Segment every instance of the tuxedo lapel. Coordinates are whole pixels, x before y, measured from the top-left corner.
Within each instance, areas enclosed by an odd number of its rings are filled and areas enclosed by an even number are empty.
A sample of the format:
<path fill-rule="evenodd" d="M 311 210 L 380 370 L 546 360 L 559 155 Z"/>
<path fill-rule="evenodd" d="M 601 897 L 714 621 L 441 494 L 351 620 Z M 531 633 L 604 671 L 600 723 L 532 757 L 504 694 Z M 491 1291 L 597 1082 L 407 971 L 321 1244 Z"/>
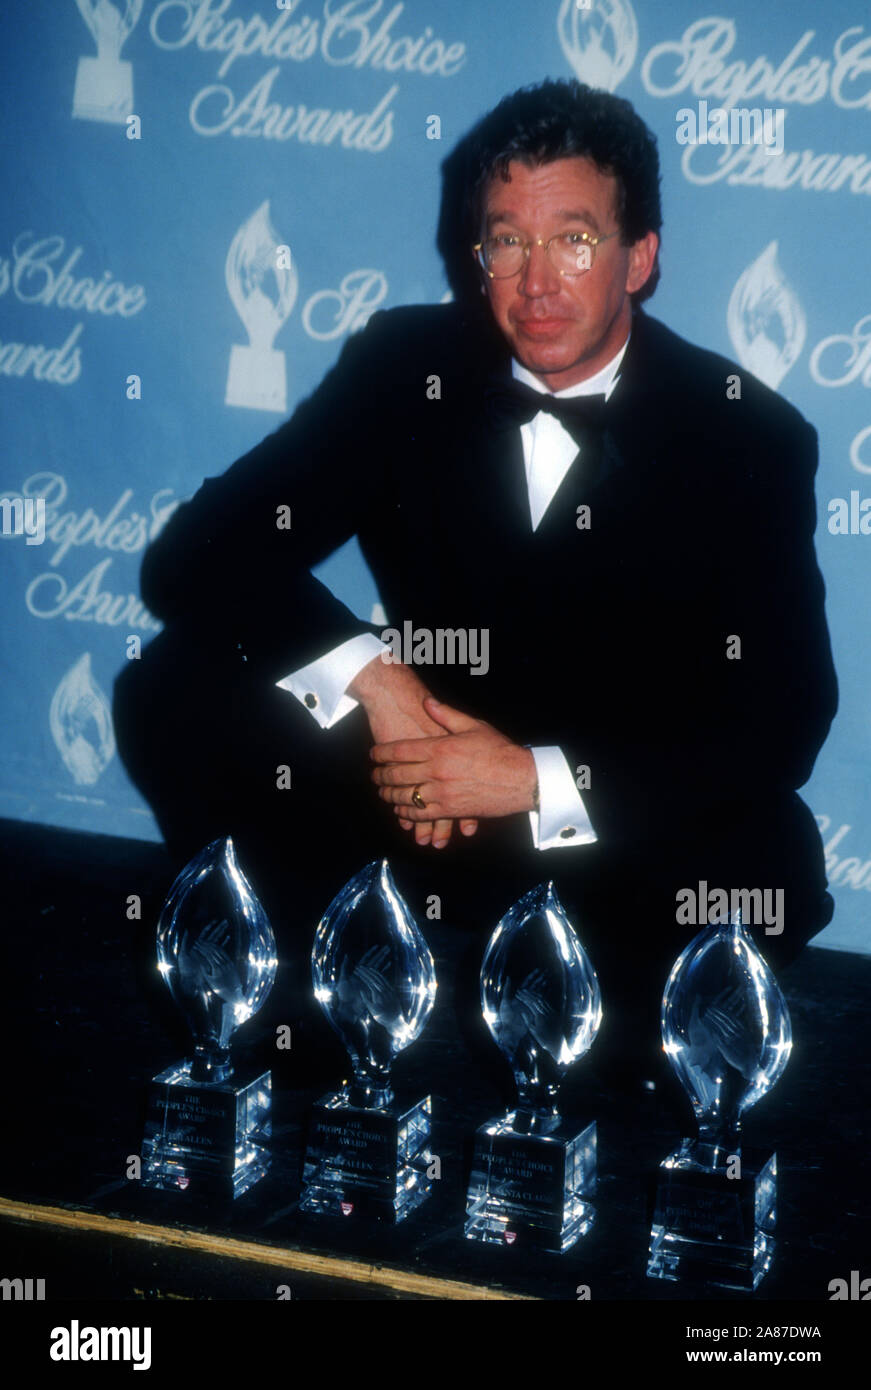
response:
<path fill-rule="evenodd" d="M 621 472 L 624 468 L 624 459 L 611 430 L 607 428 L 600 437 L 591 437 L 578 452 L 560 482 L 543 515 L 535 534 L 540 538 L 554 538 L 559 534 L 571 534 L 577 525 L 577 507 L 581 504 L 593 505 L 594 499 L 598 505 L 607 489 L 604 485 L 611 480 L 614 488 L 619 488 Z"/>
<path fill-rule="evenodd" d="M 467 521 L 470 533 L 491 535 L 493 544 L 505 554 L 504 545 L 516 546 L 520 539 L 530 534 L 532 525 L 520 428 L 495 429 L 487 405 L 487 388 L 498 381 L 508 385 L 512 382 L 510 351 L 501 336 L 482 335 L 475 341 L 471 334 L 466 340 L 467 355 L 461 379 L 457 381 L 461 441 L 456 460 L 459 486 L 463 486 L 467 499 Z"/>
<path fill-rule="evenodd" d="M 608 421 L 602 471 L 598 481 L 604 481 L 622 467 L 633 471 L 644 470 L 651 465 L 655 446 L 655 423 L 662 413 L 662 398 L 668 385 L 665 364 L 657 361 L 650 339 L 650 322 L 640 307 L 633 314 L 631 336 L 621 366 L 618 380 L 608 404 Z"/>
<path fill-rule="evenodd" d="M 642 311 L 636 311 L 633 317 L 632 333 L 620 368 L 619 377 L 606 406 L 604 430 L 576 455 L 551 500 L 536 533 L 540 540 L 550 543 L 571 535 L 577 524 L 577 507 L 584 503 L 591 507 L 598 525 L 628 505 L 650 470 L 656 467 L 656 419 L 659 412 L 647 320 Z"/>
<path fill-rule="evenodd" d="M 500 548 L 505 542 L 515 546 L 518 539 L 529 534 L 532 525 L 520 429 L 494 431 L 483 409 L 478 410 L 467 415 L 468 423 L 456 461 L 467 497 L 466 518 L 470 529 L 492 536 L 493 545 Z"/>

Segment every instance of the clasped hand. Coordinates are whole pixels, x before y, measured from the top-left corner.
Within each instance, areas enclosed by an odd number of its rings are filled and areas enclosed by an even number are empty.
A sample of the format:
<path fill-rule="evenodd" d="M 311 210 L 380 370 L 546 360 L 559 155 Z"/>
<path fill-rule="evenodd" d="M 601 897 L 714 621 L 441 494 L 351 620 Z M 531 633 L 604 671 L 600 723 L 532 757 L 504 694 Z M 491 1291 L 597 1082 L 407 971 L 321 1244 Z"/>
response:
<path fill-rule="evenodd" d="M 410 668 L 373 659 L 348 689 L 366 708 L 375 744 L 370 755 L 375 765 L 371 776 L 383 800 L 391 804 L 402 828 L 414 832 L 417 843 L 441 848 L 449 842 L 455 820 L 466 837 L 475 834 L 480 818 L 501 816 L 532 809 L 536 776 L 535 762 L 530 751 L 507 738 L 485 721 L 476 719 L 434 699 Z"/>

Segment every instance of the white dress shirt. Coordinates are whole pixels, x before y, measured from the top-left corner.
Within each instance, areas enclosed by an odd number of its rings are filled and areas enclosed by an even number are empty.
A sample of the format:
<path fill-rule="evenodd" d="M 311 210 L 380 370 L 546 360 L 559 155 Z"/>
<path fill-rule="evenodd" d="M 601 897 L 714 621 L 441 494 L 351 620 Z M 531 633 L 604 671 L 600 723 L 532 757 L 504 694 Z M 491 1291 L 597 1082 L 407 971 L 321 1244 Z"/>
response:
<path fill-rule="evenodd" d="M 296 696 L 323 728 L 328 729 L 358 704 L 346 691 L 349 684 L 367 663 L 390 648 L 369 633 L 354 637 L 308 665 L 282 678 L 276 684 Z M 540 809 L 529 813 L 534 846 L 541 850 L 593 843 L 597 838 L 567 761 L 559 746 L 530 747 L 538 775 Z M 579 451 L 576 441 L 554 416 L 542 410 L 532 420 L 520 426 L 532 527 L 535 531 Z M 512 359 L 512 376 L 540 392 L 560 398 L 604 393 L 608 400 L 619 379 L 618 371 L 629 341 L 628 337 L 619 351 L 598 373 L 578 384 L 552 393 L 516 359 Z"/>

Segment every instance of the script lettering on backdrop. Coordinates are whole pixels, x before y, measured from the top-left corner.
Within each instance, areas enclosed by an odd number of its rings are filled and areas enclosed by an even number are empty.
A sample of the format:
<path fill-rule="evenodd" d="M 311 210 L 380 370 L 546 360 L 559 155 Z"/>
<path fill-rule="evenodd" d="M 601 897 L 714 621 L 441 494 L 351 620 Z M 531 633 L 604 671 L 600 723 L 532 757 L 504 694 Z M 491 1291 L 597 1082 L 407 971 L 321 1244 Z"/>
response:
<path fill-rule="evenodd" d="M 161 49 L 174 52 L 191 47 L 221 55 L 217 82 L 201 89 L 191 100 L 189 118 L 194 131 L 203 136 L 233 135 L 327 146 L 338 140 L 343 147 L 374 153 L 384 150 L 393 140 L 394 116 L 391 105 L 400 87 L 394 82 L 369 113 L 283 104 L 282 64 L 306 62 L 317 57 L 328 66 L 444 77 L 454 76 L 466 62 L 466 45 L 446 42 L 428 24 L 414 35 L 396 32 L 406 5 L 397 2 L 388 8 L 384 0 L 324 0 L 318 17 L 306 12 L 303 0 L 292 0 L 276 15 L 275 6 L 243 16 L 233 13 L 233 0 L 159 0 L 151 15 L 149 30 L 153 42 Z M 237 61 L 257 56 L 272 63 L 243 96 L 225 80 Z"/>
<path fill-rule="evenodd" d="M 279 262 L 280 244 L 270 219 L 268 199 L 242 225 L 231 242 L 225 265 L 225 278 L 230 298 L 249 336 L 249 346 L 232 345 L 225 397 L 227 405 L 285 412 L 287 399 L 285 354 L 272 346 L 277 333 L 289 315 L 297 298 L 298 279 L 288 243 L 290 266 Z M 362 327 L 387 294 L 387 277 L 376 269 L 360 269 L 347 273 L 338 290 L 323 289 L 312 294 L 302 310 L 302 324 L 308 336 L 324 342 Z"/>
<path fill-rule="evenodd" d="M 732 57 L 738 40 L 738 27 L 732 18 L 714 15 L 692 21 L 678 39 L 669 39 L 652 46 L 642 59 L 639 77 L 651 96 L 673 99 L 687 93 L 720 107 L 737 109 L 747 104 L 786 108 L 791 104 L 811 105 L 828 99 L 842 111 L 871 110 L 871 36 L 861 24 L 844 28 L 826 53 L 813 29 L 806 30 L 775 55 L 761 54 L 748 59 Z M 851 193 L 871 194 L 871 157 L 864 153 L 817 153 L 810 149 L 775 153 L 763 143 L 723 144 L 702 142 L 686 144 L 682 157 L 682 172 L 687 180 L 700 186 L 719 182 L 784 189 L 795 186 L 814 191 L 837 191 L 847 187 Z M 562 0 L 557 17 L 557 32 L 564 55 L 581 80 L 613 91 L 633 67 L 638 47 L 638 26 L 630 0 Z"/>
<path fill-rule="evenodd" d="M 11 257 L 0 256 L 0 297 L 11 292 L 19 302 L 44 308 L 58 308 L 108 317 L 116 315 L 127 319 L 141 312 L 147 302 L 143 285 L 126 286 L 107 269 L 99 279 L 74 273 L 85 249 L 79 244 L 66 254 L 67 243 L 62 235 L 39 236 L 30 229 L 18 235 L 13 243 Z M 43 343 L 27 344 L 10 340 L 0 341 L 0 374 L 10 377 L 32 375 L 34 379 L 64 385 L 77 381 L 81 372 L 81 350 L 79 344 L 85 323 L 79 320 L 61 346 L 50 348 Z"/>
<path fill-rule="evenodd" d="M 748 60 L 731 57 L 739 36 L 733 19 L 713 15 L 690 23 L 679 39 L 662 42 L 651 48 L 641 64 L 641 79 L 648 94 L 668 99 L 687 93 L 731 109 L 747 104 L 786 108 L 791 104 L 812 105 L 828 99 L 842 111 L 871 110 L 871 36 L 860 24 L 845 28 L 833 42 L 831 54 L 825 56 L 814 29 L 806 30 L 783 52 L 770 57 L 764 53 Z M 750 185 L 782 190 L 795 186 L 814 191 L 836 191 L 846 187 L 853 193 L 871 194 L 871 158 L 863 153 L 817 153 L 809 149 L 774 154 L 762 144 L 718 145 L 700 143 L 686 145 L 682 158 L 682 173 L 692 184 L 705 185 L 723 181 L 731 185 Z"/>
<path fill-rule="evenodd" d="M 831 817 L 818 813 L 815 817 L 824 840 L 825 863 L 826 873 L 830 886 L 846 886 L 855 891 L 871 892 L 871 857 L 862 860 L 858 855 L 844 855 L 845 841 L 852 828 L 849 823 L 843 823 L 825 840 L 833 824 Z"/>
<path fill-rule="evenodd" d="M 133 80 L 131 63 L 120 59 L 121 48 L 139 20 L 144 0 L 125 0 L 123 17 L 117 6 L 108 0 L 76 0 L 76 4 L 96 43 L 97 57 L 82 57 L 78 63 L 73 101 L 73 117 L 123 124 L 133 111 Z"/>
<path fill-rule="evenodd" d="M 45 545 L 52 548 L 47 561 L 50 568 L 30 580 L 25 592 L 25 604 L 30 614 L 38 619 L 90 622 L 133 630 L 156 631 L 161 627 L 134 592 L 114 594 L 104 587 L 113 562 L 112 553 L 101 559 L 81 578 L 73 582 L 58 570 L 71 551 L 91 545 L 98 551 L 138 554 L 157 535 L 181 500 L 172 498 L 170 488 L 153 493 L 146 513 L 130 508 L 135 492 L 127 487 L 103 516 L 90 507 L 80 512 L 67 508 L 68 486 L 64 476 L 51 470 L 32 474 L 24 480 L 20 491 L 0 489 L 0 498 L 43 498 L 45 507 Z M 42 554 L 38 546 L 27 554 Z"/>
<path fill-rule="evenodd" d="M 798 296 L 784 276 L 777 259 L 778 242 L 773 241 L 741 274 L 735 284 L 727 307 L 727 326 L 730 338 L 740 363 L 775 390 L 801 353 L 807 333 L 806 317 Z"/>
<path fill-rule="evenodd" d="M 820 340 L 810 355 L 809 366 L 812 378 L 819 385 L 830 388 L 842 388 L 858 382 L 866 388 L 871 388 L 871 313 L 858 320 L 849 332 L 832 334 Z M 852 441 L 850 456 L 852 466 L 861 473 L 871 474 L 871 424 L 861 429 Z"/>

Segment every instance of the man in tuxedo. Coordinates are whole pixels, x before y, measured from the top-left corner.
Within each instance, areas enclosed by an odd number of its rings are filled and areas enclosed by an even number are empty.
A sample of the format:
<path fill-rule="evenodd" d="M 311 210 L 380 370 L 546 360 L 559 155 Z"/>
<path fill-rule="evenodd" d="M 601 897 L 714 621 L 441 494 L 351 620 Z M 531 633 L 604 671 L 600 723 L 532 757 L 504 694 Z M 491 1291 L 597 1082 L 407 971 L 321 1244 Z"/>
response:
<path fill-rule="evenodd" d="M 596 966 L 613 1018 L 631 1025 L 628 1048 L 655 1047 L 657 1007 L 671 960 L 698 928 L 677 917 L 681 890 L 755 888 L 783 894 L 782 921 L 753 926 L 764 953 L 784 965 L 831 917 L 819 833 L 797 790 L 807 779 L 835 712 L 837 694 L 814 546 L 816 433 L 796 410 L 732 362 L 686 343 L 642 309 L 659 279 L 659 170 L 654 138 L 626 101 L 572 82 L 546 82 L 507 97 L 474 128 L 446 163 L 440 237 L 455 302 L 380 311 L 347 340 L 336 365 L 287 422 L 179 508 L 144 557 L 142 595 L 166 629 L 117 683 L 116 716 L 121 752 L 179 858 L 231 829 L 264 881 L 285 875 L 302 926 L 367 859 L 386 854 L 414 892 L 441 897 L 443 919 L 487 931 L 520 892 L 552 877 Z M 354 616 L 310 571 L 355 534 L 378 585 L 392 638 Z"/>

